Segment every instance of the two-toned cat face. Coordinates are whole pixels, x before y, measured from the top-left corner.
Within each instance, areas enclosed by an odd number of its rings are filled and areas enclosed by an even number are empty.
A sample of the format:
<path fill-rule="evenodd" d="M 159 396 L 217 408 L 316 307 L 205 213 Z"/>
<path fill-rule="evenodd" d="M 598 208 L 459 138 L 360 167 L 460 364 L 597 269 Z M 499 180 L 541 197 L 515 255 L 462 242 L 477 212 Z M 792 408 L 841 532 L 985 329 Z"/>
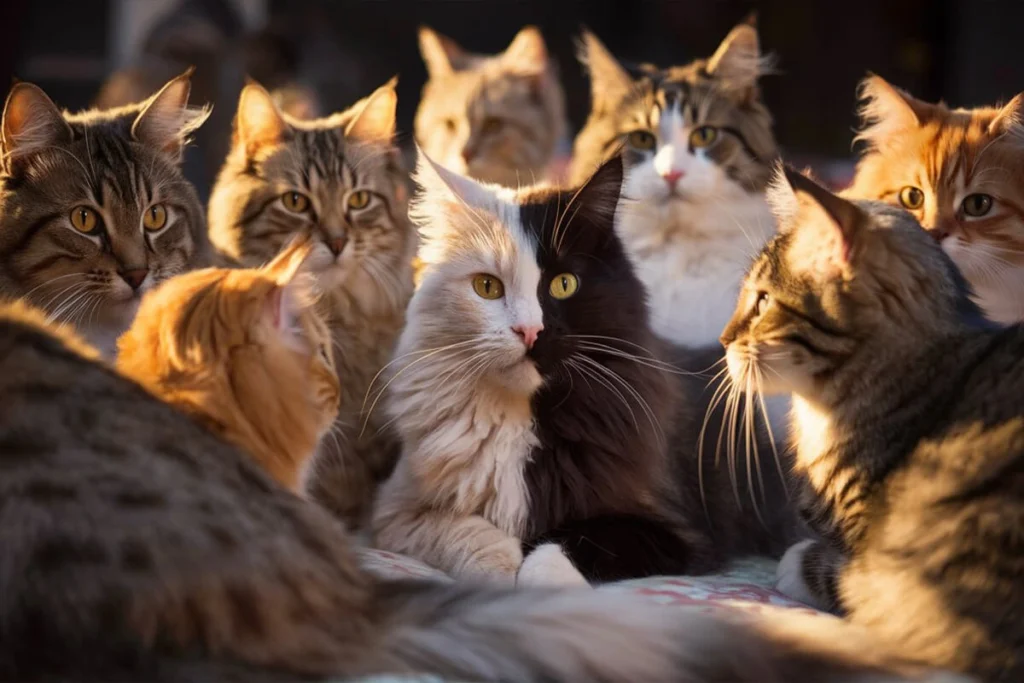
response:
<path fill-rule="evenodd" d="M 593 34 L 584 33 L 582 59 L 588 64 L 592 80 L 593 109 L 588 122 L 575 141 L 573 178 L 583 177 L 622 145 L 628 176 L 625 194 L 638 200 L 661 203 L 699 201 L 722 194 L 725 183 L 735 184 L 749 191 L 761 191 L 769 178 L 770 165 L 777 153 L 769 113 L 760 101 L 757 81 L 764 68 L 756 29 L 744 23 L 733 30 L 710 59 L 700 59 L 686 66 L 660 69 L 645 64 L 633 77 L 622 67 Z"/>
<path fill-rule="evenodd" d="M 119 109 L 63 114 L 39 88 L 26 83 L 16 84 L 8 95 L 3 116 L 3 167 L 0 196 L 0 295 L 25 297 L 57 319 L 86 326 L 110 326 L 116 336 L 129 323 L 142 294 L 161 281 L 188 268 L 207 254 L 202 211 L 193 188 L 179 170 L 183 145 L 208 115 L 207 111 L 187 107 L 190 84 L 188 73 L 174 79 L 148 101 Z"/>
<path fill-rule="evenodd" d="M 907 211 L 875 201 L 849 201 L 834 195 L 798 173 L 787 170 L 779 176 L 768 194 L 781 230 L 755 261 L 744 283 L 734 314 L 722 336 L 732 380 L 742 387 L 756 386 L 764 393 L 796 393 L 813 400 L 833 399 L 838 374 L 854 357 L 882 359 L 895 350 L 925 343 L 934 331 L 976 312 L 966 297 L 966 285 L 952 262 Z"/>
<path fill-rule="evenodd" d="M 342 287 L 372 293 L 380 289 L 379 282 L 387 281 L 400 263 L 411 259 L 415 236 L 405 220 L 407 198 L 398 157 L 392 145 L 397 100 L 392 82 L 344 112 L 321 119 L 299 121 L 281 113 L 266 90 L 252 83 L 242 91 L 236 118 L 233 148 L 212 192 L 209 209 L 210 239 L 225 254 L 247 265 L 259 265 L 272 259 L 284 245 L 299 234 L 312 234 L 315 245 L 308 264 L 324 291 Z"/>
<path fill-rule="evenodd" d="M 565 128 L 564 95 L 549 60 L 542 36 L 536 28 L 528 27 L 521 30 L 504 53 L 492 56 L 466 53 L 452 41 L 424 27 L 420 32 L 420 47 L 429 75 L 415 119 L 415 134 L 419 145 L 432 158 L 448 169 L 487 182 L 512 187 L 532 184 L 544 179 Z"/>
<path fill-rule="evenodd" d="M 1021 122 L 1024 97 L 1020 95 L 1003 107 L 952 110 L 943 104 L 929 104 L 916 99 L 874 75 L 863 82 L 861 91 L 867 102 L 861 111 L 866 126 L 858 137 L 868 145 L 860 161 L 851 194 L 899 205 L 913 213 L 965 273 L 986 312 L 1001 322 L 1016 322 L 1024 318 L 1024 183 L 1024 126 Z"/>
<path fill-rule="evenodd" d="M 573 191 L 536 189 L 519 192 L 483 185 L 449 172 L 422 156 L 416 177 L 422 188 L 413 209 L 413 218 L 420 226 L 423 240 L 420 255 L 425 267 L 420 285 L 410 306 L 408 327 L 419 337 L 419 346 L 433 348 L 459 344 L 446 356 L 461 362 L 473 358 L 475 372 L 512 391 L 530 394 L 544 384 L 569 383 L 572 366 L 588 368 L 604 353 L 636 353 L 624 345 L 645 343 L 649 334 L 644 292 L 614 231 L 614 217 L 622 181 L 622 163 L 618 157 L 608 162 L 583 186 Z"/>

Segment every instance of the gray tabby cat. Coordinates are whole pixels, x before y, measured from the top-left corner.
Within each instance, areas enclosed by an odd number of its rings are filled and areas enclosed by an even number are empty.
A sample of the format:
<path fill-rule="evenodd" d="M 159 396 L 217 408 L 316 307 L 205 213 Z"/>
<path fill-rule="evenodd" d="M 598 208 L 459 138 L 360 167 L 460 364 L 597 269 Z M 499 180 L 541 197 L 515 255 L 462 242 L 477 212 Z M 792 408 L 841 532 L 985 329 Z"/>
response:
<path fill-rule="evenodd" d="M 780 586 L 798 598 L 834 604 L 881 642 L 891 644 L 909 659 L 979 675 L 990 681 L 1024 681 L 1024 534 L 1024 407 L 1024 327 L 997 329 L 985 324 L 953 262 L 907 211 L 877 202 L 842 200 L 795 172 L 786 171 L 773 195 L 781 231 L 752 266 L 733 318 L 722 337 L 733 379 L 757 375 L 762 392 L 792 394 L 796 467 L 807 474 L 816 495 L 808 504 L 808 518 L 831 543 L 801 543 L 788 552 L 780 568 Z"/>
<path fill-rule="evenodd" d="M 0 308 L 0 535 L 4 540 L 0 584 L 0 680 L 123 681 L 292 681 L 388 674 L 430 673 L 456 680 L 554 681 L 784 681 L 806 676 L 831 682 L 908 680 L 897 662 L 862 648 L 863 636 L 841 625 L 794 615 L 762 625 L 760 634 L 741 625 L 643 603 L 637 597 L 581 591 L 509 591 L 443 583 L 376 580 L 361 570 L 342 528 L 322 510 L 282 489 L 245 455 L 94 359 L 97 355 L 72 334 L 48 327 L 40 314 L 18 305 Z"/>
<path fill-rule="evenodd" d="M 86 111 L 78 114 L 62 113 L 39 87 L 26 83 L 16 84 L 8 95 L 3 115 L 2 134 L 3 163 L 0 172 L 0 298 L 24 298 L 47 311 L 52 318 L 74 324 L 106 354 L 113 355 L 116 337 L 130 325 L 142 295 L 163 280 L 204 262 L 208 255 L 202 208 L 192 187 L 181 174 L 182 149 L 210 112 L 189 107 L 190 71 L 175 78 L 145 102 L 115 109 Z"/>
<path fill-rule="evenodd" d="M 429 74 L 415 119 L 415 138 L 424 152 L 450 170 L 487 182 L 516 187 L 545 179 L 566 130 L 564 95 L 554 64 L 549 58 L 542 35 L 534 26 L 522 29 L 504 52 L 497 55 L 482 55 L 465 52 L 452 41 L 425 27 L 419 33 L 420 49 Z"/>
<path fill-rule="evenodd" d="M 334 437 L 321 446 L 310 485 L 314 497 L 356 527 L 368 511 L 377 482 L 390 474 L 398 447 L 377 421 L 368 422 L 363 407 L 372 379 L 387 361 L 404 322 L 404 312 L 413 289 L 412 262 L 418 240 L 406 217 L 407 188 L 396 150 L 392 147 L 397 99 L 394 80 L 344 112 L 320 119 L 298 120 L 280 112 L 267 91 L 253 83 L 241 93 L 232 148 L 213 190 L 209 208 L 210 241 L 228 258 L 250 266 L 264 264 L 298 233 L 312 232 L 317 242 L 308 264 L 316 276 L 323 311 L 332 328 L 343 402 Z"/>
<path fill-rule="evenodd" d="M 773 222 L 763 194 L 777 150 L 769 114 L 760 98 L 758 80 L 765 68 L 755 27 L 743 23 L 734 29 L 710 58 L 663 70 L 647 64 L 629 74 L 591 33 L 584 33 L 582 57 L 591 72 L 593 109 L 575 142 L 572 177 L 578 184 L 623 144 L 628 177 L 622 194 L 633 200 L 623 207 L 617 226 L 648 291 L 655 333 L 677 344 L 693 347 L 714 346 L 730 315 L 752 251 L 760 248 L 773 232 Z"/>

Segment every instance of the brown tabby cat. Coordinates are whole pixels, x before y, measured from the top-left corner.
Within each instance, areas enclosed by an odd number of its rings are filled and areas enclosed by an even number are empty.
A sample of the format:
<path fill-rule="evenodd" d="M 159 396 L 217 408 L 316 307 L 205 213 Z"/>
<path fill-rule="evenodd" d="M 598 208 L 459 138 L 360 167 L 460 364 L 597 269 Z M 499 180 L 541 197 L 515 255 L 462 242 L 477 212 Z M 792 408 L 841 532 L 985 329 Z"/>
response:
<path fill-rule="evenodd" d="M 322 119 L 296 120 L 280 112 L 267 92 L 257 84 L 248 85 L 242 92 L 236 117 L 233 147 L 214 188 L 209 209 L 210 240 L 229 258 L 254 267 L 271 260 L 296 234 L 312 232 L 315 242 L 306 265 L 315 277 L 322 310 L 331 327 L 342 396 L 335 435 L 322 444 L 316 470 L 310 480 L 311 495 L 357 527 L 368 512 L 377 483 L 389 474 L 397 454 L 397 445 L 374 414 L 369 422 L 362 410 L 372 379 L 388 360 L 404 321 L 404 312 L 413 289 L 412 261 L 418 239 L 407 218 L 407 188 L 396 150 L 392 147 L 397 99 L 394 80 L 348 110 Z"/>
<path fill-rule="evenodd" d="M 18 304 L 0 308 L 0 535 L 4 539 L 0 581 L 0 679 L 26 681 L 289 681 L 387 674 L 430 673 L 456 680 L 552 681 L 780 681 L 811 674 L 826 682 L 904 680 L 883 657 L 860 646 L 864 638 L 837 623 L 808 623 L 797 614 L 762 624 L 764 634 L 709 617 L 644 604 L 639 598 L 591 591 L 507 591 L 446 583 L 375 580 L 360 569 L 341 527 L 326 512 L 284 490 L 242 453 L 187 416 L 96 361 L 96 353 L 71 334 L 48 326 L 40 314 Z M 305 331 L 274 327 L 286 342 Z M 806 634 L 815 644 L 801 646 L 795 634 Z"/>
<path fill-rule="evenodd" d="M 423 151 L 447 168 L 482 181 L 517 187 L 545 179 L 566 130 L 564 95 L 554 64 L 549 58 L 542 35 L 534 26 L 522 29 L 504 52 L 497 55 L 483 55 L 466 52 L 450 40 L 425 27 L 419 33 L 420 49 L 429 74 L 415 118 L 415 137 Z"/>
<path fill-rule="evenodd" d="M 301 492 L 306 470 L 319 442 L 337 416 L 340 391 L 334 365 L 329 328 L 316 310 L 310 284 L 298 271 L 313 245 L 302 241 L 284 251 L 264 268 L 252 270 L 205 269 L 175 277 L 145 297 L 132 327 L 119 340 L 118 369 L 167 402 L 183 410 L 254 457 L 279 483 L 296 492 Z"/>
<path fill-rule="evenodd" d="M 116 338 L 131 322 L 142 295 L 163 280 L 205 261 L 208 251 L 202 211 L 195 192 L 180 171 L 182 148 L 210 111 L 188 107 L 191 71 L 168 82 L 158 93 L 141 103 L 116 109 L 87 111 L 77 114 L 62 113 L 38 87 L 24 82 L 14 86 L 8 95 L 3 115 L 2 136 L 3 163 L 0 172 L 0 298 L 25 298 L 57 320 L 73 323 L 106 354 L 112 355 Z"/>
<path fill-rule="evenodd" d="M 952 110 L 943 103 L 931 104 L 916 99 L 875 75 L 862 82 L 861 91 L 866 103 L 861 112 L 865 127 L 857 138 L 867 142 L 850 195 L 886 201 L 907 208 L 934 237 L 967 277 L 975 300 L 990 319 L 1005 324 L 1024 321 L 1024 119 L 1024 92 L 1004 106 Z"/>
<path fill-rule="evenodd" d="M 810 521 L 832 542 L 830 546 L 802 543 L 789 550 L 780 567 L 780 585 L 795 596 L 837 603 L 851 620 L 913 660 L 979 675 L 988 681 L 1024 681 L 1024 536 L 1020 533 L 1024 520 L 1024 328 L 995 329 L 985 324 L 953 262 L 906 211 L 877 202 L 852 202 L 835 196 L 799 174 L 787 171 L 773 197 L 781 234 L 769 244 L 752 267 L 733 318 L 722 337 L 733 379 L 756 375 L 764 392 L 792 394 L 796 467 L 806 473 L 817 495 L 808 508 Z"/>

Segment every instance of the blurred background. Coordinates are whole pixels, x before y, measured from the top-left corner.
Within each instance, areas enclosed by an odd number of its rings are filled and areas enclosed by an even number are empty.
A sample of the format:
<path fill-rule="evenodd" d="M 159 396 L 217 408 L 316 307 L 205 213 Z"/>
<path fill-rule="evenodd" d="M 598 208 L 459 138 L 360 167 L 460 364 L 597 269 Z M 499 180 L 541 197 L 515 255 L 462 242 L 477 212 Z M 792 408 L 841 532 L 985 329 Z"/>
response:
<path fill-rule="evenodd" d="M 964 107 L 1004 100 L 1024 89 L 1024 60 L 1019 33 L 1024 21 L 1023 0 L 858 0 L 854 2 L 791 0 L 327 0 L 6 0 L 0 8 L 0 24 L 6 28 L 0 47 L 0 78 L 35 81 L 60 105 L 73 110 L 148 94 L 189 65 L 196 65 L 192 100 L 213 102 L 216 110 L 187 157 L 187 172 L 204 196 L 225 154 L 235 102 L 247 74 L 270 88 L 289 83 L 302 85 L 296 98 L 323 113 L 345 108 L 398 73 L 400 141 L 408 145 L 416 104 L 426 75 L 417 49 L 416 28 L 425 23 L 471 50 L 485 53 L 502 51 L 523 24 L 541 27 L 564 81 L 571 124 L 578 129 L 589 109 L 589 83 L 575 56 L 575 40 L 581 26 L 589 26 L 620 60 L 671 65 L 710 54 L 731 27 L 756 10 L 763 49 L 776 54 L 780 74 L 763 79 L 765 98 L 776 119 L 778 138 L 787 157 L 842 185 L 850 171 L 856 83 L 870 70 L 922 97 Z"/>

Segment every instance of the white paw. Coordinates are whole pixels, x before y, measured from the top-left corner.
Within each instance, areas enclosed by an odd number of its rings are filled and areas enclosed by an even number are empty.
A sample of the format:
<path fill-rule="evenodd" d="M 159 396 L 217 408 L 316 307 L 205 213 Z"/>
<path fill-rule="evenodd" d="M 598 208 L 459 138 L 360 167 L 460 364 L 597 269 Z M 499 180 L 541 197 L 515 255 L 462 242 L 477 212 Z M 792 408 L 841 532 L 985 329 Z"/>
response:
<path fill-rule="evenodd" d="M 590 586 L 587 581 L 564 553 L 559 544 L 549 543 L 538 547 L 525 558 L 519 570 L 517 580 L 517 586 L 529 585 L 538 586 Z"/>
<path fill-rule="evenodd" d="M 813 593 L 806 584 L 803 577 L 803 559 L 809 547 L 817 542 L 813 540 L 805 540 L 790 547 L 783 556 L 777 568 L 776 577 L 776 589 L 788 597 L 820 610 L 827 609 Z"/>

